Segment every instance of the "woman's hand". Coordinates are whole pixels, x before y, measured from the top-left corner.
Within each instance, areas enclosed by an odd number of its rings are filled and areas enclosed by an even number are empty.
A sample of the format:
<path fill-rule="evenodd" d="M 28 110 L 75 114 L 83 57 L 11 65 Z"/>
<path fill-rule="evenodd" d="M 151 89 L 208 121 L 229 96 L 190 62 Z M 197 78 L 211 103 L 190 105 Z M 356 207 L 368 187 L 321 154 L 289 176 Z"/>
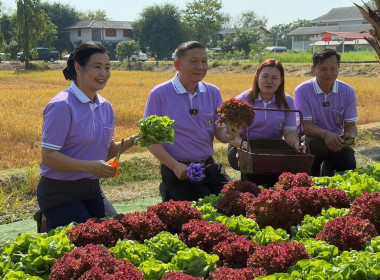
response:
<path fill-rule="evenodd" d="M 92 161 L 88 161 L 86 165 L 87 173 L 89 173 L 97 177 L 102 178 L 108 178 L 113 177 L 113 176 L 115 173 L 115 167 L 110 165 L 106 162 L 102 160 L 94 160 Z"/>

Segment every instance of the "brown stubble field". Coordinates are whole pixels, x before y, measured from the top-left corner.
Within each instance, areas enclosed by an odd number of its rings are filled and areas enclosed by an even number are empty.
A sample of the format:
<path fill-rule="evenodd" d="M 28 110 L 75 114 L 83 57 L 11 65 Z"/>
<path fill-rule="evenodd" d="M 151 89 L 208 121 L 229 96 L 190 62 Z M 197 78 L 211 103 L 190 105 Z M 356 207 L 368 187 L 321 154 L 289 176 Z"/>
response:
<path fill-rule="evenodd" d="M 70 85 L 70 81 L 65 81 L 61 71 L 36 71 L 32 72 L 20 71 L 0 71 L 0 170 L 24 167 L 39 161 L 40 153 L 40 138 L 42 122 L 42 111 L 51 98 L 60 91 L 65 89 Z M 109 100 L 113 106 L 116 117 L 116 125 L 115 136 L 116 140 L 130 135 L 138 131 L 137 122 L 143 115 L 146 100 L 152 87 L 173 77 L 174 72 L 154 72 L 113 70 L 111 78 L 107 86 L 100 94 Z M 380 121 L 380 77 L 341 76 L 341 80 L 348 83 L 355 88 L 357 96 L 359 119 L 358 124 L 365 124 Z M 253 73 L 209 73 L 205 80 L 214 84 L 220 88 L 224 99 L 230 98 L 251 87 L 253 80 Z M 295 87 L 300 83 L 310 78 L 310 76 L 297 77 L 286 76 L 286 92 L 292 95 Z M 140 148 L 133 148 L 129 152 L 137 152 Z"/>

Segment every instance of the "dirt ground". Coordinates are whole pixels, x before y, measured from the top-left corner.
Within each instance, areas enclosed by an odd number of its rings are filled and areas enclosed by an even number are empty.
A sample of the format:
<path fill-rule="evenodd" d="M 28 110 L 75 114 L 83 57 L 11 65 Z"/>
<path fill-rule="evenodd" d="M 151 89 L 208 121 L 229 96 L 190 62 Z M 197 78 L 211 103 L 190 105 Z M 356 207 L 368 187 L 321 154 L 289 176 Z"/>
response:
<path fill-rule="evenodd" d="M 348 77 L 352 76 L 375 77 L 380 77 L 380 63 L 341 63 L 340 72 L 340 76 Z M 305 63 L 284 63 L 284 65 L 286 76 L 299 77 L 312 76 L 311 68 L 311 64 Z M 244 64 L 232 66 L 233 65 L 212 67 L 210 62 L 209 69 L 209 73 L 245 73 L 243 72 L 252 73 L 259 64 L 248 65 Z M 0 62 L 0 71 L 24 71 L 24 63 L 15 61 Z M 66 65 L 66 61 L 57 61 L 53 63 L 37 62 L 32 62 L 37 64 L 41 70 L 63 70 Z M 154 67 L 152 71 L 174 71 L 174 67 L 168 69 L 168 62 L 166 62 L 161 65 Z M 113 69 L 125 69 L 120 67 L 118 63 L 114 63 Z M 134 70 L 133 63 L 130 68 Z M 147 63 L 156 63 L 154 62 L 144 62 Z"/>

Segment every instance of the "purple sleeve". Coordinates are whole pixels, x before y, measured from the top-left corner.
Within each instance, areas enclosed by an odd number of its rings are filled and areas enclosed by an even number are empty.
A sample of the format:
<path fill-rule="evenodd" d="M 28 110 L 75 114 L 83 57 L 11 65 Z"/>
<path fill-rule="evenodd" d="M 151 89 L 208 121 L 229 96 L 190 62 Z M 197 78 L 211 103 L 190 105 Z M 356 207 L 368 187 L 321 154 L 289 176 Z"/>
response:
<path fill-rule="evenodd" d="M 295 130 L 297 129 L 296 122 L 296 113 L 294 112 L 290 112 L 288 113 L 287 113 L 285 118 L 284 129 Z M 292 97 L 290 95 L 286 95 L 286 98 L 290 109 L 294 110 L 295 108 L 294 102 Z"/>
<path fill-rule="evenodd" d="M 356 97 L 355 93 L 353 89 L 350 89 L 350 94 L 348 99 L 347 100 L 347 105 L 344 111 L 344 121 L 347 122 L 353 122 L 358 120 L 357 107 L 356 101 Z"/>
<path fill-rule="evenodd" d="M 55 150 L 60 150 L 64 144 L 70 128 L 70 117 L 68 112 L 63 108 L 52 103 L 47 105 L 43 112 L 43 120 L 41 140 L 41 146 L 47 148 Z"/>
<path fill-rule="evenodd" d="M 149 117 L 147 116 L 153 115 L 162 116 L 162 111 L 161 100 L 159 97 L 159 95 L 156 88 L 156 90 L 152 90 L 147 100 L 144 112 L 144 118 Z"/>
<path fill-rule="evenodd" d="M 306 120 L 312 120 L 311 108 L 310 107 L 308 102 L 306 98 L 307 92 L 305 91 L 307 86 L 308 85 L 300 85 L 302 86 L 298 86 L 295 90 L 294 98 L 295 104 L 296 109 L 301 111 L 303 116 L 303 119 Z"/>

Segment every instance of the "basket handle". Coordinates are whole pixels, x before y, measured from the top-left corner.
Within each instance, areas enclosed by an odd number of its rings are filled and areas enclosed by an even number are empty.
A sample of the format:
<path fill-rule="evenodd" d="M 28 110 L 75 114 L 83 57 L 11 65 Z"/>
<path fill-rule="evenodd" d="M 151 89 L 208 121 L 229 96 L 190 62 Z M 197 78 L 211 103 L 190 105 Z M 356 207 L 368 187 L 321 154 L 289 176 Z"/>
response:
<path fill-rule="evenodd" d="M 269 108 L 265 108 L 253 107 L 254 110 L 269 111 L 276 111 L 291 112 L 295 112 L 299 114 L 300 134 L 299 132 L 298 135 L 299 140 L 299 144 L 301 144 L 301 137 L 300 133 L 302 133 L 304 133 L 305 138 L 305 141 L 306 151 L 309 155 L 310 153 L 310 149 L 307 143 L 306 138 L 307 140 L 307 136 L 304 132 L 304 124 L 303 115 L 301 111 L 300 110 L 292 109 L 287 109 Z M 249 140 L 249 125 L 247 128 L 248 133 L 247 134 L 247 140 Z M 245 130 L 244 130 L 243 135 L 244 137 L 245 131 Z M 241 145 L 242 147 L 243 139 L 242 141 Z M 249 147 L 250 150 L 250 145 L 248 145 Z"/>

